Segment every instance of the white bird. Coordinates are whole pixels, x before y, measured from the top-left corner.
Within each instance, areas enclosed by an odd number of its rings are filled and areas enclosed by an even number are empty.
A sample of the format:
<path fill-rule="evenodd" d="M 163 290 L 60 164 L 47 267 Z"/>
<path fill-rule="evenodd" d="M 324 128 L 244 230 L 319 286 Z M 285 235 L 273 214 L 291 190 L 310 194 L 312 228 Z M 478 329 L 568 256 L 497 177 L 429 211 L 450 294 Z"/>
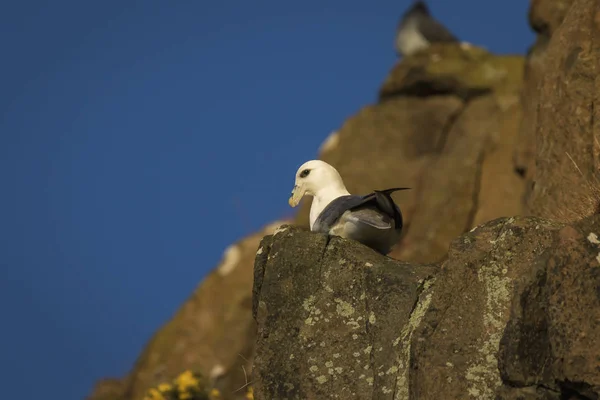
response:
<path fill-rule="evenodd" d="M 458 42 L 458 39 L 445 27 L 435 19 L 432 16 L 426 4 L 422 1 L 416 1 L 411 8 L 406 11 L 402 17 L 398 25 L 396 34 L 395 45 L 398 55 L 409 56 L 430 46 L 431 43 L 441 43 Z"/>
<path fill-rule="evenodd" d="M 309 219 L 311 231 L 329 234 L 355 240 L 360 242 L 383 254 L 388 254 L 394 245 L 398 243 L 402 229 L 403 224 L 401 211 L 391 198 L 390 194 L 398 190 L 405 190 L 410 188 L 393 188 L 380 191 L 375 191 L 366 195 L 353 195 L 348 192 L 338 171 L 332 166 L 320 160 L 311 160 L 303 164 L 296 173 L 295 184 L 289 199 L 290 206 L 295 207 L 305 195 L 313 196 Z"/>

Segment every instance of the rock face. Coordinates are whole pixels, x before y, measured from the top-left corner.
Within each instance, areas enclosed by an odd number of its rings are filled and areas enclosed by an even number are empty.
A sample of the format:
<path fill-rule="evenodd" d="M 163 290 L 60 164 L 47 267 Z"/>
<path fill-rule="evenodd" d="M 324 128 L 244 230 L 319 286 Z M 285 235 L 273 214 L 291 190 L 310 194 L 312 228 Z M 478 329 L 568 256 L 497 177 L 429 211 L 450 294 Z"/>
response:
<path fill-rule="evenodd" d="M 541 0 L 533 2 L 530 17 L 533 27 L 539 32 L 538 41 L 529 56 L 527 64 L 527 83 L 523 95 L 525 107 L 521 136 L 522 148 L 517 151 L 517 165 L 527 176 L 530 183 L 526 200 L 531 214 L 568 222 L 600 212 L 600 109 L 597 105 L 600 82 L 597 77 L 600 70 L 600 44 L 596 39 L 600 33 L 600 3 L 595 0 Z"/>
<path fill-rule="evenodd" d="M 544 75 L 544 71 L 546 60 L 546 51 L 553 34 L 561 24 L 573 0 L 532 0 L 529 12 L 529 22 L 532 29 L 537 35 L 536 41 L 529 51 L 526 58 L 524 82 L 522 94 L 523 119 L 521 123 L 518 144 L 515 154 L 515 169 L 521 174 L 531 180 L 535 171 L 535 151 L 537 119 L 536 115 L 539 103 L 538 88 Z M 530 182 L 529 188 L 533 187 Z"/>
<path fill-rule="evenodd" d="M 357 243 L 315 234 L 297 229 L 285 229 L 264 240 L 258 251 L 255 273 L 254 296 L 254 310 L 259 326 L 255 364 L 255 391 L 258 399 L 318 399 L 333 398 L 346 399 L 370 399 L 374 393 L 395 393 L 398 381 L 407 370 L 407 364 L 400 365 L 406 352 L 401 344 L 408 339 L 398 335 L 402 329 L 410 330 L 409 321 L 416 325 L 423 306 L 414 308 L 422 292 L 431 286 L 434 269 L 427 266 L 414 267 L 381 256 L 370 249 Z"/>
<path fill-rule="evenodd" d="M 379 255 L 358 243 L 289 227 L 263 239 L 256 258 L 253 309 L 258 326 L 257 348 L 254 374 L 256 399 L 480 399 L 597 399 L 600 392 L 600 216 L 595 216 L 569 226 L 532 217 L 504 218 L 489 222 L 453 241 L 447 260 L 438 265 L 407 264 Z"/>

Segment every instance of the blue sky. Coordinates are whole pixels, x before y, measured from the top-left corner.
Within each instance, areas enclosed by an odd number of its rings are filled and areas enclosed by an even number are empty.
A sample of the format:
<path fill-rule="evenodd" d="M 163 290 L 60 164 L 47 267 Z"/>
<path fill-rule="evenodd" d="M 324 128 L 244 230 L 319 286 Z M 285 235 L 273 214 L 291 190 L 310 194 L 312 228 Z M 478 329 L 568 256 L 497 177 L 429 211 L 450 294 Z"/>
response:
<path fill-rule="evenodd" d="M 397 20 L 409 1 L 227 1 L 35 1 L 3 3 L 0 7 L 0 179 L 3 189 L 0 198 L 0 310 L 3 322 L 1 349 L 4 397 L 16 398 L 82 399 L 99 377 L 125 375 L 149 338 L 177 309 L 211 268 L 216 266 L 226 246 L 274 219 L 294 214 L 286 203 L 298 165 L 316 156 L 319 144 L 362 106 L 375 101 L 377 90 L 395 61 L 393 38 Z M 524 53 L 533 40 L 526 18 L 528 2 L 513 0 L 498 2 L 429 0 L 433 13 L 461 38 L 499 53 Z"/>

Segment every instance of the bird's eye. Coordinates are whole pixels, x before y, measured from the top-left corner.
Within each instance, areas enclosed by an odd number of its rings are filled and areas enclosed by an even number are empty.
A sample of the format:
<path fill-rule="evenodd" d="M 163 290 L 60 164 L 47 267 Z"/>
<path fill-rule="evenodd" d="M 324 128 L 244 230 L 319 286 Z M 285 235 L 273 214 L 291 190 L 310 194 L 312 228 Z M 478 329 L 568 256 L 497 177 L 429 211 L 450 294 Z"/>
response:
<path fill-rule="evenodd" d="M 306 169 L 302 171 L 299 176 L 302 178 L 304 178 L 309 175 L 310 171 L 309 169 Z"/>

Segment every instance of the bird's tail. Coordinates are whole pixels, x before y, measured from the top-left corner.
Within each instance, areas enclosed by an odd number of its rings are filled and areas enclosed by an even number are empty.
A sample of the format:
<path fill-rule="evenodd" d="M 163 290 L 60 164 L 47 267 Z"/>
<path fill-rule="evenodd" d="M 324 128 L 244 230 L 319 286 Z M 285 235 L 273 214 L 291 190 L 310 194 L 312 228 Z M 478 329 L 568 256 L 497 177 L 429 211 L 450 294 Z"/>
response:
<path fill-rule="evenodd" d="M 391 193 L 401 190 L 407 190 L 412 188 L 391 188 L 379 191 L 374 191 L 376 201 L 381 209 L 387 214 L 393 217 L 395 224 L 395 229 L 398 230 L 402 229 L 403 223 L 402 216 L 391 197 Z"/>
<path fill-rule="evenodd" d="M 385 189 L 380 191 L 376 191 L 374 192 L 378 192 L 385 193 L 383 194 L 389 195 L 394 192 L 396 191 L 405 190 L 410 190 L 411 188 L 406 187 L 403 187 L 399 188 L 393 188 Z"/>

